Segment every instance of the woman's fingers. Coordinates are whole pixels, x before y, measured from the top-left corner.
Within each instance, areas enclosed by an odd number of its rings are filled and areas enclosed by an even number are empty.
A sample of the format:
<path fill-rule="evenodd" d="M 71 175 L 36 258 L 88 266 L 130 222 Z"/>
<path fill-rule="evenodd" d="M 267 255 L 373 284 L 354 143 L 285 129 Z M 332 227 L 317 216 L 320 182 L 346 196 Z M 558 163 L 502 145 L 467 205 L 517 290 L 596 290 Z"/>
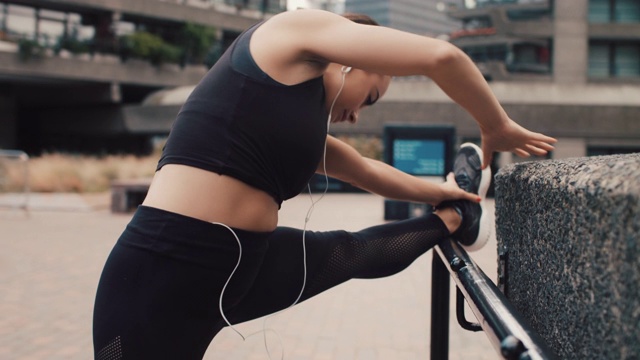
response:
<path fill-rule="evenodd" d="M 481 202 L 481 200 L 482 200 L 478 194 L 468 193 L 470 192 L 465 192 L 466 198 L 468 200 L 474 202 Z"/>
<path fill-rule="evenodd" d="M 518 156 L 526 158 L 526 157 L 530 157 L 531 155 L 530 153 L 520 148 L 517 148 L 512 151 Z"/>
<path fill-rule="evenodd" d="M 555 144 L 558 140 L 554 138 L 543 134 L 537 133 L 536 132 L 537 138 L 535 139 L 543 143 L 550 144 Z"/>
<path fill-rule="evenodd" d="M 447 181 L 455 183 L 455 177 L 453 172 L 449 172 L 446 177 L 446 181 Z"/>
<path fill-rule="evenodd" d="M 530 131 L 517 124 L 511 120 L 511 126 L 499 133 L 492 132 L 491 129 L 483 132 L 483 142 L 482 146 L 483 154 L 483 169 L 490 165 L 491 159 L 494 151 L 510 151 L 520 157 L 540 156 L 544 156 L 555 149 L 553 145 L 557 142 L 557 139 L 540 133 Z"/>
<path fill-rule="evenodd" d="M 543 156 L 547 154 L 548 152 L 546 149 L 536 146 L 528 144 L 526 144 L 525 147 L 528 150 L 525 150 L 531 154 L 533 154 L 539 156 Z"/>
<path fill-rule="evenodd" d="M 476 202 L 480 202 L 481 198 L 476 194 L 471 193 L 467 192 L 459 187 L 455 179 L 455 176 L 453 172 L 450 172 L 446 177 L 446 182 L 451 184 L 448 191 L 450 195 L 447 195 L 447 200 L 452 200 L 461 199 Z"/>
<path fill-rule="evenodd" d="M 547 151 L 552 151 L 556 148 L 554 146 L 546 142 L 539 141 L 535 141 L 534 140 L 533 145 L 539 148 L 543 149 Z"/>

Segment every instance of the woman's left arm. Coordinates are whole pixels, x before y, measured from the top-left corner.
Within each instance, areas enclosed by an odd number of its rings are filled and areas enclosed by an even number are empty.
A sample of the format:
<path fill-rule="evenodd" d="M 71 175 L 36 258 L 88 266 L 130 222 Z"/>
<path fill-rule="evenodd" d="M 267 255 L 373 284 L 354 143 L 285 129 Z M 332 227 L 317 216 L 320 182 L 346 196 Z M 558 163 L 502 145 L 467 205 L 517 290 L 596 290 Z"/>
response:
<path fill-rule="evenodd" d="M 287 15 L 286 21 L 293 23 L 283 28 L 289 29 L 281 40 L 301 44 L 300 52 L 325 61 L 353 67 L 375 73 L 395 76 L 414 75 L 423 75 L 432 79 L 449 97 L 466 110 L 477 122 L 481 131 L 483 156 L 483 168 L 489 166 L 493 152 L 500 151 L 511 151 L 521 156 L 543 155 L 552 150 L 556 139 L 545 135 L 527 130 L 511 119 L 499 103 L 483 76 L 471 59 L 460 49 L 449 42 L 399 31 L 381 26 L 360 25 L 334 14 L 317 10 L 305 10 Z"/>
<path fill-rule="evenodd" d="M 427 203 L 431 205 L 436 205 L 445 200 L 462 199 L 473 201 L 480 201 L 476 194 L 468 193 L 459 188 L 450 175 L 445 183 L 439 184 L 426 181 L 403 172 L 383 162 L 363 157 L 354 148 L 332 136 L 327 136 L 326 164 L 321 161 L 316 172 L 326 174 L 372 193 L 380 195 L 386 198 L 405 201 Z"/>

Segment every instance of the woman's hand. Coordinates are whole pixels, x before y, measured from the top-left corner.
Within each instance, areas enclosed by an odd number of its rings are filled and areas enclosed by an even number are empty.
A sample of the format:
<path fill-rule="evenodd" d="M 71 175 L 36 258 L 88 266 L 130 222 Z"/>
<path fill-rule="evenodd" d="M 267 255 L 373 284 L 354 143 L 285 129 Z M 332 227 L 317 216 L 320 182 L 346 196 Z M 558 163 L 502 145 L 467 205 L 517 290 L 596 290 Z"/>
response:
<path fill-rule="evenodd" d="M 521 157 L 528 157 L 532 155 L 543 156 L 555 148 L 551 145 L 557 142 L 556 139 L 542 134 L 533 132 L 528 130 L 509 119 L 504 125 L 499 128 L 481 128 L 483 159 L 483 169 L 490 165 L 493 152 L 504 151 L 510 151 Z"/>
<path fill-rule="evenodd" d="M 481 198 L 476 194 L 470 193 L 465 191 L 459 187 L 456 181 L 453 173 L 449 173 L 446 177 L 446 181 L 440 185 L 441 193 L 442 198 L 438 204 L 444 201 L 451 200 L 466 200 L 474 202 L 480 202 Z"/>

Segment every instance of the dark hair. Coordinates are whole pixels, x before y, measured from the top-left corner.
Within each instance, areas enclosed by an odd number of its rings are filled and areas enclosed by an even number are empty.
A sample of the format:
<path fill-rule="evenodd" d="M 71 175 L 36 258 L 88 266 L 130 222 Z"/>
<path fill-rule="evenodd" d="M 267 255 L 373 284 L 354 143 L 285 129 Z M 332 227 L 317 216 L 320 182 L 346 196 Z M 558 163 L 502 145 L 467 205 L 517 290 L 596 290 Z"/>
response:
<path fill-rule="evenodd" d="M 359 24 L 370 25 L 379 26 L 379 23 L 369 16 L 364 14 L 354 13 L 346 13 L 342 15 L 342 16 L 354 22 Z"/>

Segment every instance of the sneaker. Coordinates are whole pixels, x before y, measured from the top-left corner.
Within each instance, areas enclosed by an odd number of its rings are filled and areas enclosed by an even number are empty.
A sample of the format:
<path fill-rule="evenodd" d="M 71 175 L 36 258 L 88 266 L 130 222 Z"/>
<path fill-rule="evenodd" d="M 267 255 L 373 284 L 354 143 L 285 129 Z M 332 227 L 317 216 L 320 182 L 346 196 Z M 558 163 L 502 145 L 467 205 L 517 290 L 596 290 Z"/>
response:
<path fill-rule="evenodd" d="M 468 192 L 478 194 L 482 200 L 479 204 L 474 202 L 463 200 L 446 201 L 439 205 L 438 208 L 451 207 L 455 208 L 462 218 L 461 226 L 450 236 L 455 240 L 459 242 L 467 251 L 476 251 L 483 247 L 487 242 L 491 233 L 491 225 L 489 221 L 489 217 L 485 208 L 486 204 L 485 198 L 491 181 L 491 169 L 488 167 L 482 171 L 481 166 L 483 157 L 482 151 L 477 145 L 470 143 L 464 143 L 461 146 L 456 157 L 453 170 L 456 181 L 459 187 Z"/>

